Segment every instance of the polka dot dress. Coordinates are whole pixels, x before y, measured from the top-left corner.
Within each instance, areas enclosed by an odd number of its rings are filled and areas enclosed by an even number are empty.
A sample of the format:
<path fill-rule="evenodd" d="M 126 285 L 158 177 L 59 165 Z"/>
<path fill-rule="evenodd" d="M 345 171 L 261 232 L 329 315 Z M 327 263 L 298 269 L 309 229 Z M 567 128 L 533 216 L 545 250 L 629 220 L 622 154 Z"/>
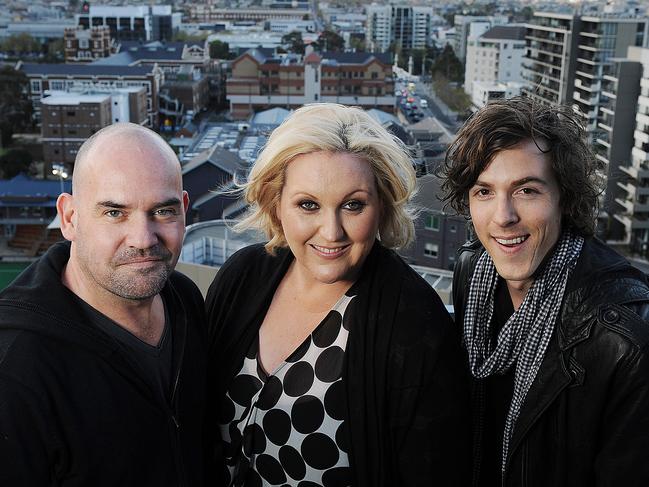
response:
<path fill-rule="evenodd" d="M 247 354 L 242 367 L 231 383 L 229 390 L 221 405 L 220 427 L 226 459 L 225 484 L 231 486 L 259 487 L 264 486 L 331 487 L 344 487 L 352 484 L 348 458 L 347 431 L 345 421 L 346 399 L 342 382 L 342 367 L 349 329 L 345 314 L 353 297 L 344 295 L 312 333 L 269 377 L 258 362 L 258 340 L 254 342 Z"/>

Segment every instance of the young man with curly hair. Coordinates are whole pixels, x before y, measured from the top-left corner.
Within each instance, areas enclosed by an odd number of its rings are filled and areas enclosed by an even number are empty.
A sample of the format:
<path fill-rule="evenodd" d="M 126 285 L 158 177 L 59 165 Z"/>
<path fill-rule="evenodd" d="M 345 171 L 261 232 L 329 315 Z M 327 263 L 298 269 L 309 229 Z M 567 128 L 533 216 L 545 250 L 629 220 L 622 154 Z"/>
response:
<path fill-rule="evenodd" d="M 445 201 L 469 218 L 476 237 L 461 249 L 452 284 L 456 321 L 462 331 L 473 380 L 474 418 L 474 485 L 537 486 L 649 485 L 649 463 L 644 458 L 649 448 L 649 288 L 645 275 L 594 236 L 599 186 L 596 160 L 585 141 L 584 132 L 569 108 L 543 106 L 526 97 L 490 103 L 467 122 L 448 151 L 443 168 Z"/>

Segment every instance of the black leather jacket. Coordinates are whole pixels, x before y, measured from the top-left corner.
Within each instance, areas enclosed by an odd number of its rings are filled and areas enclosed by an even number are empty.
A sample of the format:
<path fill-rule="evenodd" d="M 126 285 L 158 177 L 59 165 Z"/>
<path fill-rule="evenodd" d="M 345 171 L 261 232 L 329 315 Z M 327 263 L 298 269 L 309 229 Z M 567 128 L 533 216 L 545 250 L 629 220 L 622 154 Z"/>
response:
<path fill-rule="evenodd" d="M 576 267 L 568 282 L 557 325 L 540 369 L 523 405 L 514 431 L 502 484 L 506 486 L 589 486 L 649 486 L 649 346 L 649 289 L 646 276 L 598 239 L 586 239 Z M 478 242 L 470 242 L 461 248 L 455 271 L 453 292 L 456 321 L 462 331 L 464 307 L 470 280 L 477 259 L 483 250 Z M 479 405 L 475 404 L 474 427 L 475 434 L 474 479 L 478 478 L 481 454 L 479 440 L 482 421 L 486 421 Z M 474 390 L 482 386 L 480 381 L 474 381 Z"/>

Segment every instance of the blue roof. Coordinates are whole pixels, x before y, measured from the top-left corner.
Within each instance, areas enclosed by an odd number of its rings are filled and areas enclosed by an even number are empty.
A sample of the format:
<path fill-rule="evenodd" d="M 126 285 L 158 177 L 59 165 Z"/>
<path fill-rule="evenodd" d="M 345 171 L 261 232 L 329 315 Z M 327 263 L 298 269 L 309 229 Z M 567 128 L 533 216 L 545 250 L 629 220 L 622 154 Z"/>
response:
<path fill-rule="evenodd" d="M 61 191 L 61 182 L 56 180 L 33 179 L 21 173 L 10 180 L 0 180 L 0 206 L 40 206 L 51 207 L 55 206 L 56 200 Z M 63 181 L 63 188 L 64 192 L 71 192 L 71 181 Z"/>
<path fill-rule="evenodd" d="M 150 66 L 117 66 L 89 64 L 75 64 L 23 63 L 20 69 L 27 74 L 46 75 L 79 75 L 83 76 L 104 75 L 108 75 L 139 76 L 151 74 L 154 68 Z"/>
<path fill-rule="evenodd" d="M 142 60 L 169 61 L 178 61 L 182 60 L 183 49 L 186 44 L 190 47 L 196 43 L 174 42 L 163 43 L 159 42 L 152 42 L 147 44 L 131 43 L 125 45 L 123 43 L 119 53 L 106 58 L 99 59 L 90 64 L 96 65 L 127 66 Z"/>

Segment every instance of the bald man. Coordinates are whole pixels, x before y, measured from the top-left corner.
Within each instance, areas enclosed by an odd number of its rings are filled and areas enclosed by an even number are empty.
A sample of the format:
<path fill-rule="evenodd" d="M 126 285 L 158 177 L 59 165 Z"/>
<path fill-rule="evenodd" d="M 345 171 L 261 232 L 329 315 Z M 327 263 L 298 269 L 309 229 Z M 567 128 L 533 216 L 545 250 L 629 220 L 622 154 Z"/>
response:
<path fill-rule="evenodd" d="M 116 124 L 99 131 L 82 146 L 76 158 L 72 194 L 61 194 L 56 203 L 65 242 L 56 245 L 21 274 L 0 296 L 0 486 L 200 486 L 203 482 L 203 423 L 205 396 L 205 333 L 202 297 L 193 282 L 173 270 L 181 251 L 188 197 L 182 189 L 181 167 L 173 151 L 157 134 L 136 124 Z"/>

